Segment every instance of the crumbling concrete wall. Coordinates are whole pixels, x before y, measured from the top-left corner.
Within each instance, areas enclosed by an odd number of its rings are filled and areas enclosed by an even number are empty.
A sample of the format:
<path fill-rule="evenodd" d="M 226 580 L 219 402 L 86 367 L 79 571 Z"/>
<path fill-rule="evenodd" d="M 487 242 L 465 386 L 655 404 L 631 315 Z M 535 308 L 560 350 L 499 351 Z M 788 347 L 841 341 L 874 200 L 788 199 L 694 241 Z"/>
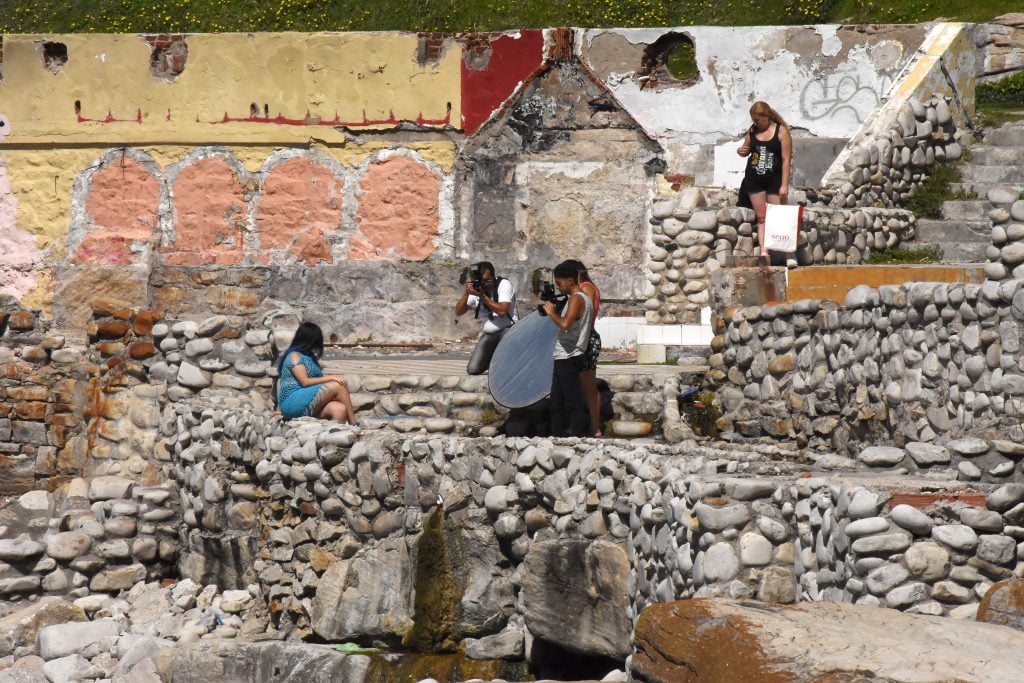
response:
<path fill-rule="evenodd" d="M 459 254 L 471 258 L 488 258 L 512 273 L 528 265 L 552 265 L 567 258 L 577 258 L 590 266 L 592 276 L 601 282 L 605 298 L 635 300 L 642 294 L 642 281 L 635 265 L 644 260 L 646 209 L 655 173 L 661 170 L 660 149 L 588 69 L 572 57 L 553 61 L 524 85 L 506 109 L 468 142 L 463 152 L 466 168 L 458 182 L 462 227 Z"/>
<path fill-rule="evenodd" d="M 796 132 L 795 170 L 815 183 L 823 169 L 821 156 L 829 159 L 837 140 L 848 140 L 881 102 L 925 38 L 927 26 L 845 26 L 823 25 L 811 27 L 690 27 L 675 29 L 587 29 L 580 37 L 580 55 L 651 136 L 664 146 L 670 171 L 695 176 L 697 185 L 738 185 L 743 160 L 735 154 L 738 139 L 750 124 L 748 110 L 753 101 L 764 100 L 776 108 Z M 672 51 L 687 43 L 693 51 L 694 77 L 686 79 L 674 78 L 666 65 Z"/>

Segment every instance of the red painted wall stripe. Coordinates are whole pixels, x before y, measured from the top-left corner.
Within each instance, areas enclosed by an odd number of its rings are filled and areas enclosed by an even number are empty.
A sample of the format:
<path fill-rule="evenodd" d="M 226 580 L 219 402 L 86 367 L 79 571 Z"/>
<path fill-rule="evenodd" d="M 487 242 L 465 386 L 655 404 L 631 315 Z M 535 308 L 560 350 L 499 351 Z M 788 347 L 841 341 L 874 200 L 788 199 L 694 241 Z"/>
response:
<path fill-rule="evenodd" d="M 541 65 L 543 57 L 543 31 L 538 29 L 521 30 L 516 34 L 502 35 L 487 39 L 491 54 L 484 68 L 470 68 L 473 57 L 471 51 L 480 49 L 479 36 L 465 36 L 470 39 L 464 42 L 464 54 L 461 69 L 462 115 L 462 127 L 467 135 L 474 133 L 501 104 L 512 94 L 516 87 Z"/>

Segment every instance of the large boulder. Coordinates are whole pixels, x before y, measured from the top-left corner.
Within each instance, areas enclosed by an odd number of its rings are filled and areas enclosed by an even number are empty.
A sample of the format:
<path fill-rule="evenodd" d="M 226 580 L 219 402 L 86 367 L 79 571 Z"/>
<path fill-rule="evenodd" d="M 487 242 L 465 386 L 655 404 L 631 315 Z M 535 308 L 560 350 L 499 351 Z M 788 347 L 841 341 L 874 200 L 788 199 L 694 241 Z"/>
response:
<path fill-rule="evenodd" d="M 631 625 L 628 613 L 627 582 L 630 564 L 622 546 L 604 541 L 562 540 L 536 543 L 525 558 L 522 587 L 527 627 L 533 635 L 576 653 L 623 659 L 629 654 Z"/>
<path fill-rule="evenodd" d="M 37 602 L 8 614 L 0 620 L 0 657 L 12 655 L 18 647 L 34 645 L 39 631 L 46 626 L 71 622 L 87 621 L 87 616 L 81 608 L 63 599 L 55 597 L 44 597 Z"/>
<path fill-rule="evenodd" d="M 413 624 L 413 567 L 405 539 L 388 539 L 347 560 L 337 560 L 330 564 L 321 578 L 312 606 L 312 627 L 317 634 L 327 640 L 347 640 L 368 637 L 404 637 Z"/>
<path fill-rule="evenodd" d="M 728 599 L 693 599 L 653 605 L 643 611 L 638 620 L 630 672 L 634 680 L 650 683 L 684 683 L 689 681 L 860 680 L 864 676 L 886 681 L 1019 680 L 1024 664 L 1024 633 L 990 624 L 903 613 L 895 610 L 833 602 L 818 602 L 787 606 Z"/>

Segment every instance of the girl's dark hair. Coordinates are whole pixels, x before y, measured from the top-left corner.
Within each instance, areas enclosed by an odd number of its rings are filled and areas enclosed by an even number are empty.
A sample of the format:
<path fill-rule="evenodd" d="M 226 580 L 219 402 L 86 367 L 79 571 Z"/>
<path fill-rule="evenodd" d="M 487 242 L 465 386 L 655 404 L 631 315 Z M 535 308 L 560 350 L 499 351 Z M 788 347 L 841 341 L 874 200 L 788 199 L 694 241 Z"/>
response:
<path fill-rule="evenodd" d="M 323 333 L 319 326 L 311 322 L 303 322 L 297 329 L 290 345 L 282 354 L 279 363 L 279 373 L 282 369 L 284 360 L 292 351 L 305 355 L 310 356 L 317 360 L 322 357 L 324 348 Z"/>
<path fill-rule="evenodd" d="M 579 274 L 579 261 L 567 260 L 558 264 L 553 270 L 553 276 L 557 278 L 570 278 L 574 280 L 578 280 Z"/>
<path fill-rule="evenodd" d="M 580 282 L 590 282 L 591 279 L 585 265 L 578 260 L 570 259 L 563 263 L 570 264 L 576 268 L 577 272 L 576 279 Z"/>

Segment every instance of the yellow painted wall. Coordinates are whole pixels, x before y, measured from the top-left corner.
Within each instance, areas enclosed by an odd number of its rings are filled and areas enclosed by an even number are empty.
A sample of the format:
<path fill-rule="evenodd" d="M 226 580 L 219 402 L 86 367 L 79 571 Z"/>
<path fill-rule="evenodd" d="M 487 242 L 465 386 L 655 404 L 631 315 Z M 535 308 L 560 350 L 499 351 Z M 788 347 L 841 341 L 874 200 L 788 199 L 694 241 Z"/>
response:
<path fill-rule="evenodd" d="M 418 38 L 413 34 L 280 34 L 201 34 L 187 37 L 188 57 L 184 71 L 171 83 L 150 74 L 151 47 L 138 35 L 78 34 L 53 36 L 35 35 L 4 35 L 3 76 L 0 86 L 0 113 L 9 119 L 11 133 L 0 144 L 89 144 L 105 146 L 164 143 L 189 145 L 242 143 L 301 144 L 315 139 L 334 144 L 345 141 L 345 133 L 328 125 L 286 125 L 256 122 L 220 123 L 225 114 L 234 118 L 248 118 L 251 104 L 269 105 L 269 115 L 301 120 L 305 115 L 348 122 L 388 118 L 391 113 L 399 120 L 445 119 L 450 104 L 452 126 L 460 125 L 461 46 L 454 42 L 436 64 L 417 64 Z M 69 60 L 57 74 L 44 69 L 41 48 L 43 40 L 65 43 Z M 110 115 L 125 122 L 78 122 L 73 103 L 80 100 L 82 118 L 101 120 Z M 134 121 L 139 110 L 143 123 Z"/>

